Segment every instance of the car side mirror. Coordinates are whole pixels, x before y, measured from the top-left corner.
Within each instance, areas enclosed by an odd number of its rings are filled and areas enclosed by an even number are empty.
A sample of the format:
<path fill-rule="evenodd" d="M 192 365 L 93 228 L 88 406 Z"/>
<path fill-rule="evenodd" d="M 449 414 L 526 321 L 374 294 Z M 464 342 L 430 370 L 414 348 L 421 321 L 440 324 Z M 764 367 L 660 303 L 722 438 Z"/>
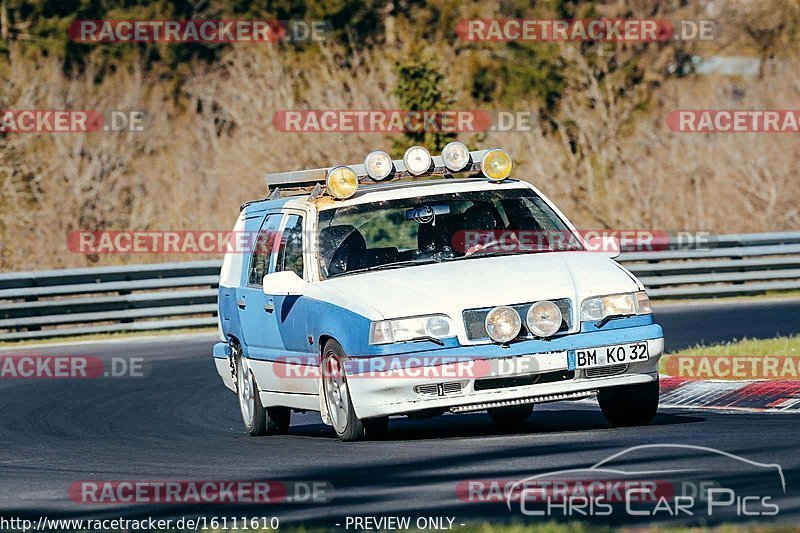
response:
<path fill-rule="evenodd" d="M 613 259 L 619 257 L 621 250 L 621 245 L 619 240 L 617 237 L 609 235 L 591 235 L 586 241 L 588 251 L 601 253 Z"/>
<path fill-rule="evenodd" d="M 306 282 L 302 279 L 293 271 L 283 271 L 268 274 L 264 276 L 262 285 L 264 294 L 278 296 L 298 296 L 304 293 Z"/>

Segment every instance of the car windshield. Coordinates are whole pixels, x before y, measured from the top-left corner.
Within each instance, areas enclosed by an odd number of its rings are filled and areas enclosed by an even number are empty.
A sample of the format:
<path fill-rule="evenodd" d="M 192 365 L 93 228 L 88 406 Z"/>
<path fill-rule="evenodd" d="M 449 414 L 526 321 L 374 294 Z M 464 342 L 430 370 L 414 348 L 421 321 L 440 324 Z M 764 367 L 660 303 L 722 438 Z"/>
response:
<path fill-rule="evenodd" d="M 503 189 L 429 195 L 360 204 L 321 211 L 319 215 L 319 242 L 321 271 L 324 278 L 375 270 L 404 267 L 427 263 L 452 261 L 491 256 L 583 249 L 581 243 L 543 199 L 529 189 Z"/>

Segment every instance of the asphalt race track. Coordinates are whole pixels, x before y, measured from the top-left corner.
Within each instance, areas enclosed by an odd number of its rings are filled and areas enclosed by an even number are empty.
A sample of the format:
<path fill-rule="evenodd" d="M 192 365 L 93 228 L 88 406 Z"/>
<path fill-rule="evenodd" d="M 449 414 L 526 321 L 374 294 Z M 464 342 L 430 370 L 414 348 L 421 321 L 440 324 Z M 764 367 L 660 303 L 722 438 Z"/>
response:
<path fill-rule="evenodd" d="M 462 502 L 455 494 L 458 482 L 470 479 L 515 479 L 559 469 L 587 467 L 614 453 L 639 444 L 674 443 L 713 447 L 763 463 L 780 464 L 787 484 L 777 521 L 800 522 L 800 453 L 800 434 L 797 415 L 717 412 L 702 410 L 663 409 L 649 427 L 615 429 L 607 425 L 595 404 L 569 402 L 538 407 L 526 425 L 510 431 L 499 430 L 484 413 L 442 417 L 426 420 L 393 419 L 386 437 L 378 441 L 345 444 L 314 414 L 295 415 L 289 435 L 254 439 L 244 434 L 235 396 L 220 384 L 209 355 L 214 336 L 203 334 L 132 340 L 121 340 L 17 350 L 13 353 L 142 357 L 153 365 L 146 378 L 78 380 L 5 380 L 0 385 L 0 512 L 4 516 L 87 516 L 276 515 L 284 522 L 304 521 L 323 526 L 344 525 L 344 516 L 376 515 L 443 516 L 455 518 L 455 525 L 474 520 L 517 520 L 524 517 L 502 504 Z M 68 487 L 76 481 L 152 479 L 207 480 L 312 480 L 329 482 L 336 488 L 332 502 L 322 504 L 238 505 L 212 506 L 149 504 L 110 506 L 74 503 L 68 496 Z M 701 342 L 711 343 L 740 337 L 764 337 L 800 333 L 800 300 L 774 300 L 760 303 L 738 302 L 715 305 L 687 304 L 659 307 L 656 311 L 671 350 Z M 688 452 L 677 450 L 641 460 L 651 466 L 680 468 Z M 710 475 L 731 477 L 750 487 L 759 482 L 749 472 L 730 469 Z M 668 514 L 656 518 L 666 524 L 677 520 Z M 717 518 L 706 518 L 701 522 L 713 524 Z M 683 524 L 699 520 L 683 517 Z"/>

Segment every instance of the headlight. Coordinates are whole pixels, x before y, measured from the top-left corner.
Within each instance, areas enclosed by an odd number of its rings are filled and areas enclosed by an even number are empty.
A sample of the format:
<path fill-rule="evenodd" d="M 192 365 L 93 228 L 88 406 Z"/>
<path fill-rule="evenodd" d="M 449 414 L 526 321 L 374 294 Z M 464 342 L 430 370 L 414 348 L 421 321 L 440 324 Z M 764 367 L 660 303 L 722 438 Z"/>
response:
<path fill-rule="evenodd" d="M 499 306 L 492 309 L 485 318 L 485 328 L 489 336 L 497 342 L 504 343 L 511 341 L 519 335 L 521 328 L 521 319 L 517 311 L 510 307 L 506 306 Z"/>
<path fill-rule="evenodd" d="M 430 315 L 417 317 L 379 321 L 371 323 L 369 338 L 370 344 L 387 344 L 412 340 L 425 337 L 442 338 L 450 336 L 452 329 L 450 319 L 444 315 Z"/>
<path fill-rule="evenodd" d="M 640 315 L 653 313 L 648 296 L 643 290 L 635 293 L 628 293 L 618 294 L 589 298 L 583 301 L 581 308 L 581 321 L 594 321 L 601 320 L 607 316 L 620 315 Z"/>
<path fill-rule="evenodd" d="M 526 322 L 529 330 L 535 335 L 541 337 L 548 337 L 553 335 L 560 329 L 562 321 L 562 315 L 561 311 L 557 305 L 550 301 L 541 301 L 533 304 L 529 309 L 526 316 Z"/>
<path fill-rule="evenodd" d="M 652 314 L 652 309 L 649 297 L 645 291 L 640 291 L 635 293 L 636 298 L 637 302 L 637 314 L 643 315 L 644 314 Z"/>

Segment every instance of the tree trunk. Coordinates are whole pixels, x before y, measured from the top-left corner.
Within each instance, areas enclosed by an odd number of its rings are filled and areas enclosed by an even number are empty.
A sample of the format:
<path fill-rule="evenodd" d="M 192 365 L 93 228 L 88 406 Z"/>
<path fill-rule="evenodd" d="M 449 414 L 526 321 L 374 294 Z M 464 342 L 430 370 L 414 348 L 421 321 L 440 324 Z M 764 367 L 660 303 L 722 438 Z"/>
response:
<path fill-rule="evenodd" d="M 4 40 L 8 40 L 9 36 L 8 19 L 8 14 L 6 0 L 0 0 L 0 37 Z"/>

